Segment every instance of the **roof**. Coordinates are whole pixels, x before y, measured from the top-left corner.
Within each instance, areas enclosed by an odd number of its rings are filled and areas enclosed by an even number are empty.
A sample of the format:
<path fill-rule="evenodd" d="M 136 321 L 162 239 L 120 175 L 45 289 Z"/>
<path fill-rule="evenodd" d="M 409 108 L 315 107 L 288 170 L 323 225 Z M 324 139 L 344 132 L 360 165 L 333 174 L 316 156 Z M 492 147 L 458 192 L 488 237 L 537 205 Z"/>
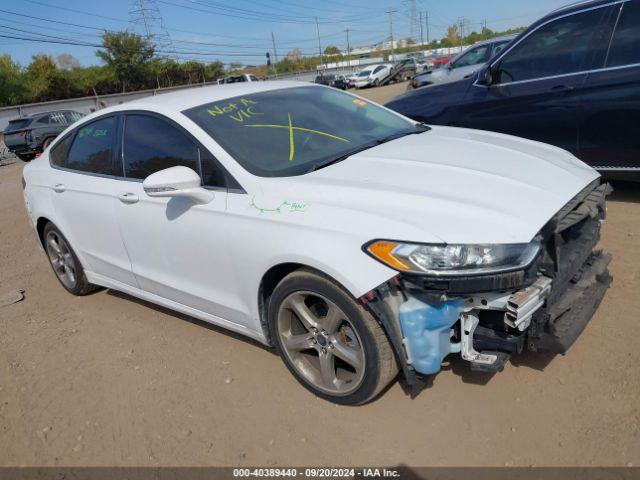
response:
<path fill-rule="evenodd" d="M 517 34 L 513 34 L 511 35 L 507 35 L 496 37 L 491 38 L 486 40 L 482 40 L 475 43 L 471 46 L 476 46 L 493 43 L 512 40 L 518 36 Z"/>
<path fill-rule="evenodd" d="M 313 83 L 292 81 L 262 81 L 260 82 L 243 82 L 190 88 L 168 93 L 145 97 L 119 106 L 128 109 L 138 106 L 143 107 L 151 105 L 167 108 L 178 111 L 182 111 L 196 106 L 239 96 L 281 89 L 315 85 Z M 104 113 L 112 108 L 117 111 L 123 108 L 110 107 L 99 112 Z"/>

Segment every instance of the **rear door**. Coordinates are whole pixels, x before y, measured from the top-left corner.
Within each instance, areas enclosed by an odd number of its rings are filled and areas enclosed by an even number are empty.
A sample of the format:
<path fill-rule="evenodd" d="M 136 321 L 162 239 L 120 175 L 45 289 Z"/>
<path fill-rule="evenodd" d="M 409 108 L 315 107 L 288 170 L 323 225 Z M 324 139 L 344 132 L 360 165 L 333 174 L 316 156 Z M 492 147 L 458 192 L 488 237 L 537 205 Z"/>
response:
<path fill-rule="evenodd" d="M 611 7 L 605 6 L 573 13 L 550 20 L 531 32 L 516 44 L 509 47 L 492 65 L 494 76 L 491 86 L 476 84 L 470 88 L 468 100 L 460 110 L 459 125 L 467 127 L 488 130 L 519 136 L 555 145 L 575 153 L 578 149 L 578 122 L 581 104 L 581 90 L 595 58 L 606 54 L 606 40 L 603 46 L 603 39 L 609 36 L 603 32 Z"/>
<path fill-rule="evenodd" d="M 51 149 L 50 158 L 52 168 L 50 189 L 56 214 L 56 224 L 67 238 L 83 263 L 85 270 L 106 279 L 132 286 L 136 286 L 128 256 L 123 244 L 115 216 L 116 197 L 115 193 L 122 180 L 115 179 L 115 153 L 117 149 L 118 127 L 118 116 L 112 115 L 84 124 L 66 136 Z"/>
<path fill-rule="evenodd" d="M 581 120 L 579 135 L 579 157 L 600 170 L 640 170 L 640 1 L 633 0 L 616 5 L 612 21 L 615 28 L 606 57 L 595 71 L 589 72 L 582 95 L 584 113 Z"/>

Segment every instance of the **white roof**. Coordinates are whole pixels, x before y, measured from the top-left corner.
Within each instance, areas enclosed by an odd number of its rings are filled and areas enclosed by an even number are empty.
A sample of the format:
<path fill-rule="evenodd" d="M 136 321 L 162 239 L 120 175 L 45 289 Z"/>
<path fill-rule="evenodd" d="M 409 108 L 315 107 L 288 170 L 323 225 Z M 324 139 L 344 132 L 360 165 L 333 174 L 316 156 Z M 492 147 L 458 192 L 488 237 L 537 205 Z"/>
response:
<path fill-rule="evenodd" d="M 177 111 L 182 111 L 200 105 L 223 100 L 229 98 L 273 90 L 288 88 L 308 86 L 314 86 L 321 87 L 308 82 L 288 81 L 262 81 L 258 82 L 243 82 L 228 84 L 189 88 L 173 92 L 145 97 L 119 106 L 127 109 L 131 109 L 137 106 L 143 107 L 152 105 L 170 109 Z M 101 110 L 100 113 L 104 113 L 107 110 Z"/>

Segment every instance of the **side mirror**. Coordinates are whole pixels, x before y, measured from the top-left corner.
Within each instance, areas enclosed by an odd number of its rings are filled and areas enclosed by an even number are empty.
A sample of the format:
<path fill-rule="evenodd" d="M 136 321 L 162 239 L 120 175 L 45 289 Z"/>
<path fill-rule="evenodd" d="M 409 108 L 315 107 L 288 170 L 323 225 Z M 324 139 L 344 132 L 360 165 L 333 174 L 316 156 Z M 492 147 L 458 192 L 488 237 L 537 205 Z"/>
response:
<path fill-rule="evenodd" d="M 450 62 L 448 62 L 446 67 L 448 70 L 452 70 L 454 69 L 454 65 Z"/>
<path fill-rule="evenodd" d="M 495 73 L 491 67 L 492 66 L 487 66 L 481 73 L 481 78 L 482 83 L 488 86 L 489 86 L 493 83 L 494 77 L 494 73 Z"/>
<path fill-rule="evenodd" d="M 148 176 L 143 182 L 143 186 L 145 193 L 151 197 L 187 197 L 200 204 L 205 204 L 210 202 L 214 199 L 214 194 L 206 189 L 202 188 L 200 176 L 190 168 L 182 166 L 177 166 L 161 170 Z"/>

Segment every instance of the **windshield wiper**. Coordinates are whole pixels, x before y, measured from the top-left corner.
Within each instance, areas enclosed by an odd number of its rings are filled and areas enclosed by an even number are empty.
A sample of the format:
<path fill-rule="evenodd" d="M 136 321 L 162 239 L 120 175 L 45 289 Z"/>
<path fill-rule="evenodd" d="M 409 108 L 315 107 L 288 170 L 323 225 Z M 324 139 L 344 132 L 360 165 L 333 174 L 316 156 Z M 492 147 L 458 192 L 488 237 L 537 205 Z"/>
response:
<path fill-rule="evenodd" d="M 422 133 L 432 129 L 424 123 L 418 123 L 415 130 L 396 133 L 367 143 L 362 145 L 326 162 L 313 165 L 311 169 L 309 169 L 307 173 L 315 171 L 340 162 L 355 154 L 390 141 L 409 135 Z"/>

